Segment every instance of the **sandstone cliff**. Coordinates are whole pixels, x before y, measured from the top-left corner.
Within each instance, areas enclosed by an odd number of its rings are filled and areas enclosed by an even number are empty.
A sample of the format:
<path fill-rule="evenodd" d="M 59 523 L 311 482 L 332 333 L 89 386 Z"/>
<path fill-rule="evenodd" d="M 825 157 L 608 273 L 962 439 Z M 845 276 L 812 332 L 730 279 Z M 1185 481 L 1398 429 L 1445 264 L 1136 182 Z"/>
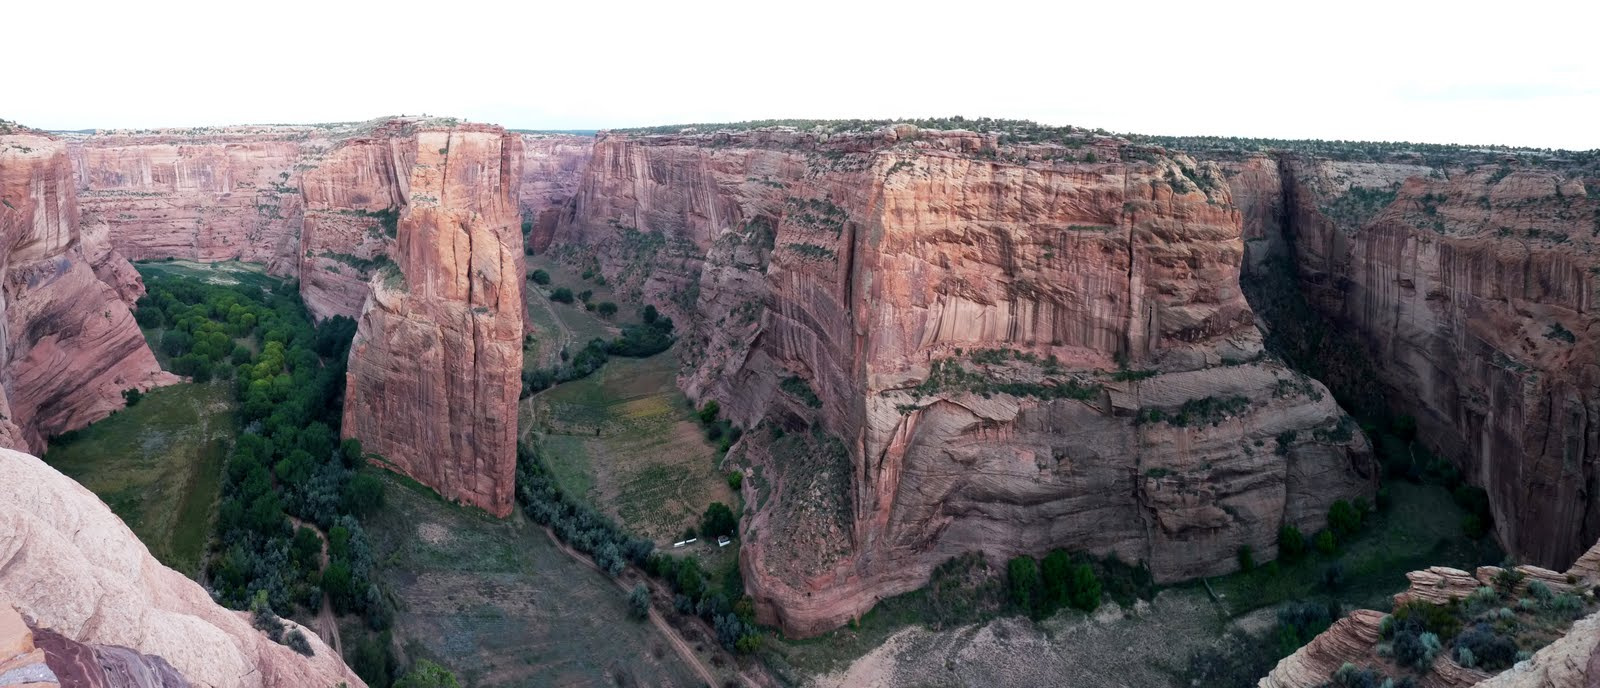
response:
<path fill-rule="evenodd" d="M 229 127 L 182 130 L 115 131 L 69 138 L 85 228 L 109 234 L 111 245 L 132 261 L 173 257 L 204 261 L 235 259 L 263 263 L 276 273 L 293 276 L 297 267 L 295 251 L 305 208 L 298 190 L 299 163 L 328 146 L 326 130 L 315 127 Z"/>
<path fill-rule="evenodd" d="M 122 391 L 132 388 L 143 390 L 177 380 L 159 368 L 128 308 L 128 301 L 142 293 L 142 282 L 121 257 L 100 243 L 83 240 L 80 234 L 77 198 L 65 143 L 40 133 L 19 129 L 0 133 L 0 269 L 3 273 L 4 330 L 0 332 L 1 345 L 0 445 L 42 452 L 47 437 L 84 426 L 124 406 Z"/>
<path fill-rule="evenodd" d="M 33 456 L 0 449 L 0 604 L 0 608 L 15 607 L 38 628 L 48 629 L 74 644 L 122 647 L 147 658 L 120 656 L 147 668 L 158 667 L 151 657 L 160 658 L 193 686 L 290 687 L 365 686 L 312 631 L 303 630 L 315 654 L 305 658 L 251 627 L 247 613 L 227 610 L 214 603 L 202 586 L 157 562 L 135 536 L 96 496 Z"/>
<path fill-rule="evenodd" d="M 975 549 L 997 558 L 1064 547 L 1146 562 L 1160 582 L 1231 571 L 1241 544 L 1271 559 L 1280 525 L 1320 528 L 1330 502 L 1370 492 L 1375 476 L 1366 444 L 1320 385 L 1261 355 L 1261 339 L 1237 283 L 1243 252 L 1240 215 L 1217 167 L 1088 135 L 1070 145 L 1003 145 L 996 136 L 900 127 L 831 135 L 780 129 L 689 135 L 600 135 L 584 181 L 556 229 L 553 252 L 569 261 L 598 264 L 608 280 L 688 324 L 681 381 L 692 398 L 718 399 L 725 414 L 748 431 L 730 457 L 748 470 L 742 566 L 761 618 L 794 633 L 811 634 L 843 623 L 883 598 L 922 585 L 933 565 Z"/>
<path fill-rule="evenodd" d="M 520 188 L 520 207 L 524 221 L 533 223 L 527 239 L 528 245 L 536 254 L 549 248 L 562 207 L 575 195 L 589 162 L 594 142 L 593 137 L 566 135 L 522 134 L 522 140 L 525 153 Z"/>
<path fill-rule="evenodd" d="M 1600 202 L 1591 196 L 1597 183 L 1564 171 L 1559 160 L 1536 167 L 1514 162 L 1340 162 L 1283 154 L 1228 163 L 1234 197 L 1260 199 L 1259 211 L 1245 213 L 1245 231 L 1264 251 L 1292 252 L 1301 285 L 1315 306 L 1363 343 L 1397 412 L 1416 416 L 1421 439 L 1457 462 L 1469 480 L 1489 490 L 1499 542 L 1518 557 L 1549 566 L 1564 566 L 1600 536 L 1600 506 L 1593 487 L 1600 474 L 1600 332 L 1593 309 L 1600 266 Z"/>
<path fill-rule="evenodd" d="M 387 459 L 390 467 L 437 489 L 445 497 L 478 506 L 501 517 L 510 513 L 512 502 L 521 366 L 523 254 L 517 198 L 523 155 L 521 139 L 496 127 L 466 125 L 449 127 L 399 126 L 382 133 L 389 141 L 377 147 L 397 171 L 400 206 L 390 262 L 371 276 L 371 290 L 351 351 L 343 431 Z M 366 146 L 356 141 L 346 148 Z"/>

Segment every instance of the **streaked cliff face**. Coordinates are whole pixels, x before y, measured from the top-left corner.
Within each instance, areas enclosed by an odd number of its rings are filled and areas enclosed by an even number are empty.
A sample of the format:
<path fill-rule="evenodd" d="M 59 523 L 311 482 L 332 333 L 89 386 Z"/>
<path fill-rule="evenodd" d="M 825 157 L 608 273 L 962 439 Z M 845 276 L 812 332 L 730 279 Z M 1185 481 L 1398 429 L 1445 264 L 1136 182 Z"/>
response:
<path fill-rule="evenodd" d="M 517 194 L 521 179 L 522 139 L 493 126 L 458 126 L 397 133 L 386 140 L 405 181 L 395 240 L 388 245 L 391 265 L 378 269 L 370 279 L 372 294 L 361 316 L 351 352 L 343 432 L 361 440 L 365 449 L 382 454 L 390 466 L 438 490 L 440 494 L 505 517 L 512 509 L 522 354 L 524 258 Z"/>
<path fill-rule="evenodd" d="M 1563 567 L 1600 536 L 1600 504 L 1595 497 L 1600 471 L 1600 333 L 1594 312 L 1600 267 L 1600 205 L 1580 178 L 1570 176 L 1557 164 L 1534 168 L 1511 163 L 1433 167 L 1412 164 L 1350 163 L 1283 156 L 1280 175 L 1238 174 L 1229 179 L 1236 195 L 1284 198 L 1280 217 L 1246 222 L 1246 232 L 1293 254 L 1302 288 L 1315 306 L 1365 345 L 1396 412 L 1415 415 L 1422 439 L 1459 464 L 1468 480 L 1489 490 L 1499 541 L 1517 557 L 1547 566 Z M 1246 167 L 1269 165 L 1267 158 L 1255 158 Z"/>
<path fill-rule="evenodd" d="M 21 130 L 0 136 L 0 267 L 3 271 L 3 319 L 0 383 L 0 445 L 42 452 L 48 437 L 85 426 L 123 406 L 122 392 L 128 388 L 146 389 L 177 380 L 160 370 L 127 306 L 143 292 L 143 285 L 124 259 L 92 237 L 88 241 L 80 234 L 78 201 L 65 143 L 51 136 Z"/>
<path fill-rule="evenodd" d="M 1238 286 L 1242 223 L 1219 169 L 1190 159 L 1128 149 L 1111 138 L 1085 138 L 1082 149 L 999 145 L 994 136 L 902 128 L 828 137 L 778 130 L 696 136 L 603 136 L 551 249 L 558 257 L 598 261 L 607 278 L 689 323 L 681 383 L 697 399 L 713 398 L 748 431 L 731 456 L 761 479 L 747 481 L 743 570 L 762 617 L 800 634 L 836 627 L 885 597 L 920 586 L 935 564 L 974 549 L 1000 557 L 1067 546 L 1147 562 L 1160 581 L 1230 571 L 1240 544 L 1270 556 L 1281 524 L 1316 524 L 1333 500 L 1368 493 L 1375 479 L 1366 445 L 1321 386 L 1259 356 L 1261 339 Z"/>

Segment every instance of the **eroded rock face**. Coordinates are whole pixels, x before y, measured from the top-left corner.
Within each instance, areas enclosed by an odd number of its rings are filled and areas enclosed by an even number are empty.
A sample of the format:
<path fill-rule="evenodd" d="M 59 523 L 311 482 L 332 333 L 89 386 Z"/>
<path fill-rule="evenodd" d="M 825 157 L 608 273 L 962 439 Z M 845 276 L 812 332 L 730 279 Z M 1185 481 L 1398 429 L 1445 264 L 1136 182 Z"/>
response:
<path fill-rule="evenodd" d="M 247 614 L 218 607 L 200 585 L 156 561 L 133 533 L 93 494 L 33 456 L 0 449 L 0 549 L 0 608 L 14 607 L 38 629 L 47 629 L 65 640 L 57 650 L 65 657 L 87 650 L 95 654 L 102 670 L 125 669 L 129 674 L 163 681 L 112 685 L 172 685 L 160 671 L 163 664 L 194 686 L 230 687 L 365 686 L 311 630 L 302 628 L 315 654 L 305 658 L 251 627 Z M 49 662 L 64 685 L 92 685 L 67 682 L 70 673 Z M 34 641 L 50 650 L 50 643 Z"/>
<path fill-rule="evenodd" d="M 1291 244 L 1300 282 L 1313 304 L 1364 343 L 1397 410 L 1416 416 L 1421 439 L 1457 461 L 1467 479 L 1489 491 L 1498 539 L 1517 557 L 1562 568 L 1600 536 L 1600 504 L 1593 494 L 1600 475 L 1600 332 L 1593 310 L 1600 264 L 1596 254 L 1600 206 L 1581 179 L 1565 177 L 1558 164 L 1534 169 L 1502 164 L 1431 167 L 1416 164 L 1336 162 L 1283 155 L 1273 176 L 1264 158 L 1229 165 L 1235 197 L 1270 198 L 1274 184 L 1282 184 L 1283 214 L 1246 213 L 1246 232 L 1267 244 Z"/>
<path fill-rule="evenodd" d="M 495 127 L 468 125 L 398 132 L 388 145 L 405 190 L 389 265 L 371 277 L 372 294 L 360 319 L 350 358 L 343 431 L 386 458 L 390 467 L 437 489 L 443 495 L 503 516 L 511 512 L 521 364 L 523 249 L 517 198 L 523 155 L 520 138 Z"/>
<path fill-rule="evenodd" d="M 524 184 L 535 191 L 534 206 L 541 211 L 570 195 L 571 177 L 588 157 L 581 137 L 538 137 L 540 176 L 523 176 L 521 138 L 494 127 L 457 126 L 454 120 L 403 117 L 329 126 L 251 127 L 102 133 L 74 139 L 72 153 L 84 199 L 88 250 L 96 272 L 130 303 L 143 290 L 118 253 L 137 259 L 241 260 L 264 263 L 272 273 L 300 279 L 301 296 L 314 317 L 362 317 L 362 330 L 351 356 L 346 431 L 390 459 L 392 466 L 454 497 L 502 515 L 509 513 L 520 364 L 519 335 L 506 335 L 506 327 L 522 328 L 521 300 L 502 293 L 508 286 L 521 289 L 522 257 L 518 193 Z"/>
<path fill-rule="evenodd" d="M 142 284 L 127 262 L 93 236 L 84 240 L 79 229 L 79 211 L 66 144 L 52 137 L 19 129 L 0 136 L 0 267 L 3 271 L 4 349 L 0 353 L 4 398 L 0 400 L 0 445 L 42 452 L 48 437 L 87 425 L 124 406 L 122 391 L 132 388 L 145 390 L 177 380 L 160 370 L 127 306 L 143 292 Z"/>
<path fill-rule="evenodd" d="M 1600 686 L 1600 613 L 1575 622 L 1563 637 L 1536 653 L 1533 658 L 1496 675 L 1458 665 L 1448 652 L 1441 652 L 1427 671 L 1417 678 L 1418 685 L 1430 688 L 1464 688 L 1475 685 L 1498 688 L 1559 688 Z M 1408 672 L 1395 666 L 1392 659 L 1379 652 L 1380 630 L 1384 613 L 1357 609 L 1279 663 L 1258 684 L 1258 688 L 1313 688 L 1326 685 L 1331 675 L 1345 664 L 1381 668 L 1394 677 Z M 1485 565 L 1472 573 L 1442 566 L 1408 573 L 1409 588 L 1393 597 L 1396 606 L 1412 602 L 1443 604 L 1465 598 L 1481 587 L 1497 586 L 1504 569 Z M 1530 596 L 1529 584 L 1538 580 L 1557 593 L 1584 594 L 1600 582 L 1600 571 L 1594 567 L 1600 560 L 1600 543 L 1596 543 L 1571 567 L 1562 573 L 1527 565 L 1515 567 L 1518 582 L 1509 592 L 1514 596 Z"/>
<path fill-rule="evenodd" d="M 325 130 L 314 127 L 228 127 L 199 129 L 113 132 L 71 137 L 71 153 L 86 229 L 109 234 L 111 245 L 131 260 L 178 258 L 207 261 L 236 259 L 266 264 L 273 273 L 294 276 L 298 263 L 295 258 L 304 209 L 298 186 L 299 166 L 312 161 L 318 151 L 329 146 Z"/>
<path fill-rule="evenodd" d="M 562 208 L 576 193 L 590 159 L 594 141 L 593 137 L 565 135 L 523 134 L 524 161 L 520 191 L 520 207 L 525 222 L 531 222 L 533 226 L 527 237 L 528 248 L 539 254 L 549 247 Z"/>
<path fill-rule="evenodd" d="M 881 599 L 920 586 L 934 565 L 967 551 L 983 551 L 995 559 L 1064 547 L 1145 562 L 1161 582 L 1232 571 L 1242 544 L 1271 559 L 1279 526 L 1319 527 L 1332 500 L 1370 493 L 1375 476 L 1367 446 L 1321 386 L 1266 358 L 1237 281 L 1243 253 L 1240 215 L 1217 167 L 1129 148 L 1116 138 L 1085 138 L 1081 148 L 1000 145 L 995 136 L 900 127 L 829 137 L 787 130 L 671 136 L 600 136 L 584 182 L 556 231 L 555 255 L 598 263 L 607 279 L 687 323 L 681 383 L 694 399 L 718 399 L 725 415 L 749 429 L 731 457 L 749 468 L 741 562 L 760 617 L 793 633 L 812 634 L 841 624 Z M 1072 162 L 1090 150 L 1101 163 Z"/>

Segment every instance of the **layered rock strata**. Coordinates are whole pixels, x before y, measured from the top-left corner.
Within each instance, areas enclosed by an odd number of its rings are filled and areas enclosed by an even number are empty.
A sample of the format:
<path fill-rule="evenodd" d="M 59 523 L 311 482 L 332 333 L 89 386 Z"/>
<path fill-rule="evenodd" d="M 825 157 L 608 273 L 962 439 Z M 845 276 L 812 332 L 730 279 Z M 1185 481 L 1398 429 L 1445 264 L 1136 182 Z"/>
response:
<path fill-rule="evenodd" d="M 1600 181 L 1567 169 L 1559 158 L 1532 167 L 1510 159 L 1496 162 L 1338 162 L 1283 154 L 1226 163 L 1234 198 L 1258 199 L 1256 212 L 1245 212 L 1245 233 L 1262 253 L 1291 251 L 1300 284 L 1316 307 L 1363 343 L 1397 412 L 1415 416 L 1422 440 L 1456 462 L 1469 480 L 1489 491 L 1498 539 L 1518 558 L 1562 568 L 1600 536 L 1600 357 L 1600 332 L 1594 310 L 1600 275 L 1600 202 L 1592 196 Z"/>
<path fill-rule="evenodd" d="M 1592 686 L 1600 683 L 1600 613 L 1575 622 L 1562 637 L 1506 671 L 1494 675 L 1457 664 L 1449 653 L 1441 652 L 1416 684 L 1425 688 L 1464 688 L 1475 685 L 1502 688 L 1553 688 L 1559 686 Z M 1379 651 L 1380 629 L 1384 613 L 1357 609 L 1279 663 L 1259 683 L 1257 688 L 1311 688 L 1327 685 L 1331 675 L 1344 665 L 1382 667 L 1395 676 L 1406 673 Z M 1407 574 L 1409 589 L 1394 596 L 1395 605 L 1417 602 L 1440 605 L 1465 598 L 1481 587 L 1495 587 L 1506 578 L 1504 568 L 1484 565 L 1472 573 L 1447 567 L 1435 567 Z M 1540 581 L 1554 593 L 1588 594 L 1600 581 L 1600 543 L 1595 544 L 1568 570 L 1560 573 L 1532 565 L 1515 566 L 1514 586 L 1506 592 L 1514 598 L 1530 596 L 1530 584 Z"/>
<path fill-rule="evenodd" d="M 523 159 L 521 139 L 496 127 L 467 125 L 444 128 L 421 128 L 389 139 L 381 155 L 392 161 L 402 195 L 389 263 L 372 276 L 368 298 L 351 351 L 343 430 L 385 458 L 388 466 L 438 490 L 445 497 L 478 506 L 500 517 L 511 512 L 521 368 L 523 253 L 517 197 Z"/>
<path fill-rule="evenodd" d="M 610 282 L 687 323 L 681 381 L 692 398 L 718 400 L 726 416 L 749 430 L 730 456 L 749 471 L 741 564 L 761 618 L 803 635 L 838 626 L 883 598 L 920 586 L 937 563 L 975 549 L 997 559 L 1063 547 L 1144 562 L 1161 582 L 1232 571 L 1242 545 L 1271 559 L 1280 525 L 1319 529 L 1332 500 L 1370 494 L 1375 477 L 1367 445 L 1322 387 L 1267 358 L 1237 281 L 1243 254 L 1241 214 L 1216 166 L 1087 135 L 1074 146 L 1001 144 L 997 136 L 900 127 L 830 135 L 781 129 L 666 136 L 600 135 L 584 181 L 556 228 L 554 251 L 568 260 L 597 265 Z"/>
<path fill-rule="evenodd" d="M 593 137 L 567 135 L 523 134 L 522 140 L 525 153 L 520 190 L 520 206 L 524 221 L 531 224 L 527 238 L 528 248 L 535 253 L 543 252 L 549 247 L 561 210 L 576 193 L 589 162 L 594 142 Z"/>
<path fill-rule="evenodd" d="M 229 687 L 365 686 L 311 630 L 298 627 L 307 638 L 314 654 L 306 657 L 276 643 L 251 626 L 247 613 L 220 608 L 199 584 L 157 562 L 134 534 L 93 494 L 33 456 L 0 449 L 0 561 L 0 609 L 16 608 L 35 630 L 29 642 L 43 647 L 45 665 L 63 685 L 93 685 L 93 673 L 120 668 L 144 683 L 113 682 L 109 685 L 185 685 Z M 16 645 L 0 645 L 0 654 L 28 655 Z M 69 682 L 74 667 L 87 678 L 83 683 Z M 21 635 L 0 630 L 0 643 Z"/>
<path fill-rule="evenodd" d="M 0 445 L 42 452 L 48 437 L 87 425 L 124 406 L 123 391 L 130 389 L 145 390 L 177 380 L 160 370 L 127 305 L 144 291 L 137 274 L 113 249 L 80 234 L 78 203 L 66 145 L 56 138 L 9 125 L 0 125 L 0 272 L 3 289 L 4 328 L 0 332 L 0 364 Z"/>

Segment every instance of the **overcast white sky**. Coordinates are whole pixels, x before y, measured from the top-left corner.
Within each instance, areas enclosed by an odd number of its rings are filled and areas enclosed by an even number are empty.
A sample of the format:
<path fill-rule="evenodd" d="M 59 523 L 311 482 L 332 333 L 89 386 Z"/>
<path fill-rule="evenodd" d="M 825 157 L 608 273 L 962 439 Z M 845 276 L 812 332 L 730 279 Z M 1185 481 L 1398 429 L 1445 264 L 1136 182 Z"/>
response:
<path fill-rule="evenodd" d="M 0 47 L 0 117 L 50 129 L 363 120 L 386 114 L 447 114 L 519 128 L 594 128 L 769 118 L 883 118 L 951 115 L 1008 117 L 1143 133 L 1487 143 L 1582 149 L 1600 148 L 1600 1 L 1505 0 L 1500 2 L 1096 2 L 969 0 L 960 3 L 855 1 L 563 3 L 440 0 L 429 3 L 278 0 L 181 2 L 19 0 L 6 3 Z"/>

